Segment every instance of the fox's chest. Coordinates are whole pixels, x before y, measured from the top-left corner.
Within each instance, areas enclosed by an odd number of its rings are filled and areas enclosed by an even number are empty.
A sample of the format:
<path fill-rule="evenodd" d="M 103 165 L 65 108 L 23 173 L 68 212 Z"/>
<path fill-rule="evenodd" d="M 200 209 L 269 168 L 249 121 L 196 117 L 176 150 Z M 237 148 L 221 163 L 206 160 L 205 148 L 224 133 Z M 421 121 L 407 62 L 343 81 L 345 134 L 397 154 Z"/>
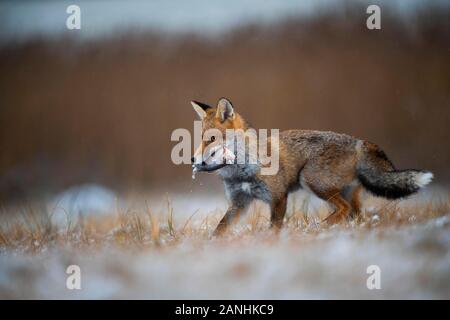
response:
<path fill-rule="evenodd" d="M 225 188 L 227 196 L 230 200 L 237 200 L 245 201 L 247 200 L 258 199 L 267 202 L 271 202 L 271 196 L 266 184 L 264 182 L 255 179 L 255 180 L 234 181 L 232 180 L 225 181 Z"/>

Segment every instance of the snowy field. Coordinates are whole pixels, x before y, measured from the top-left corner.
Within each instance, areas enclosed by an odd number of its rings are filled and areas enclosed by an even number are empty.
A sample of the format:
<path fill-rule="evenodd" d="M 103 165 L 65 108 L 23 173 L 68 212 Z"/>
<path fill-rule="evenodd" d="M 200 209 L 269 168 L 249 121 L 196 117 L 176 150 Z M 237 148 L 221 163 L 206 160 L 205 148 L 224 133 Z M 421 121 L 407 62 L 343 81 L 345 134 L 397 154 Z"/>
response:
<path fill-rule="evenodd" d="M 406 201 L 386 202 L 368 197 L 361 219 L 332 227 L 321 225 L 320 220 L 328 210 L 314 200 L 305 200 L 301 195 L 290 201 L 285 228 L 278 235 L 268 229 L 266 208 L 257 205 L 222 238 L 211 238 L 211 233 L 226 204 L 220 199 L 195 199 L 179 195 L 151 209 L 114 209 L 114 213 L 91 216 L 78 215 L 78 219 L 68 224 L 25 214 L 20 219 L 2 220 L 0 238 L 0 298 L 75 299 L 137 298 L 144 299 L 275 299 L 359 298 L 376 299 L 382 298 L 435 299 L 450 298 L 450 210 L 448 193 L 441 190 L 422 193 Z M 81 290 L 66 289 L 66 267 L 77 264 L 81 270 Z M 372 265 L 379 266 L 381 288 L 369 290 L 367 286 L 367 268 Z M 99 187 L 88 186 L 89 194 L 98 192 L 96 199 L 118 199 Z M 96 201 L 79 203 L 74 200 L 71 205 L 86 205 L 99 211 L 112 209 Z M 211 213 L 192 212 L 188 203 L 203 204 Z M 127 200 L 123 200 L 122 207 L 128 207 Z M 59 205 L 66 205 L 63 199 L 59 199 Z M 86 190 L 76 190 L 79 195 Z"/>

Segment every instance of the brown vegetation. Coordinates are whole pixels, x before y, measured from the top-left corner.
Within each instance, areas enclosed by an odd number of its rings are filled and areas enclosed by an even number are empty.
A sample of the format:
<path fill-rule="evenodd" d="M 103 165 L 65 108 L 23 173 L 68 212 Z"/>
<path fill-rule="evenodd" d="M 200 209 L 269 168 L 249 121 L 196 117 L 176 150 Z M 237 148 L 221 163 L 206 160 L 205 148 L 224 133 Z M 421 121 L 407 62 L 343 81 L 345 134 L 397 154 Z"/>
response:
<path fill-rule="evenodd" d="M 0 220 L 0 251 L 6 249 L 26 253 L 38 253 L 51 248 L 69 248 L 82 251 L 87 249 L 94 250 L 114 247 L 126 250 L 156 249 L 163 247 L 175 247 L 180 243 L 198 243 L 211 238 L 212 233 L 224 213 L 220 212 L 213 213 L 201 219 L 195 217 L 196 211 L 190 216 L 177 211 L 175 219 L 171 201 L 167 198 L 167 209 L 163 212 L 155 212 L 149 207 L 142 211 L 120 210 L 108 216 L 78 218 L 74 215 L 68 216 L 68 223 L 61 225 L 55 224 L 52 218 L 53 212 L 40 211 L 30 207 L 22 210 L 23 214 L 12 219 L 7 216 Z M 450 197 L 446 194 L 439 196 L 434 195 L 417 200 L 413 199 L 406 201 L 398 200 L 389 202 L 381 199 L 368 198 L 365 207 L 374 207 L 369 210 L 365 209 L 357 219 L 345 221 L 338 226 L 330 226 L 320 222 L 331 213 L 326 207 L 322 207 L 316 212 L 308 212 L 308 199 L 302 201 L 298 208 L 293 201 L 287 212 L 282 232 L 300 243 L 317 240 L 316 235 L 330 229 L 349 230 L 362 235 L 371 230 L 382 230 L 411 225 L 419 225 L 441 216 L 448 215 L 450 208 Z M 238 242 L 244 237 L 251 236 L 262 241 L 268 240 L 276 243 L 280 240 L 270 227 L 269 213 L 259 204 L 255 204 L 246 216 L 232 226 L 223 237 L 219 237 L 218 241 L 225 243 Z"/>
<path fill-rule="evenodd" d="M 179 127 L 191 128 L 195 116 L 189 104 L 191 99 L 214 103 L 221 96 L 229 97 L 242 114 L 257 128 L 308 128 L 344 132 L 378 143 L 400 168 L 417 167 L 435 171 L 438 182 L 449 181 L 450 149 L 448 145 L 450 114 L 450 76 L 448 11 L 420 12 L 414 19 L 402 21 L 384 14 L 382 31 L 370 31 L 365 28 L 363 16 L 350 12 L 320 16 L 306 20 L 293 20 L 269 27 L 247 27 L 214 39 L 205 39 L 194 36 L 167 37 L 149 34 L 131 34 L 97 42 L 77 43 L 68 38 L 55 41 L 39 41 L 0 49 L 0 198 L 5 201 L 30 195 L 32 191 L 53 190 L 86 180 L 103 182 L 115 187 L 144 186 L 164 188 L 189 182 L 189 166 L 175 166 L 170 160 L 170 132 Z"/>

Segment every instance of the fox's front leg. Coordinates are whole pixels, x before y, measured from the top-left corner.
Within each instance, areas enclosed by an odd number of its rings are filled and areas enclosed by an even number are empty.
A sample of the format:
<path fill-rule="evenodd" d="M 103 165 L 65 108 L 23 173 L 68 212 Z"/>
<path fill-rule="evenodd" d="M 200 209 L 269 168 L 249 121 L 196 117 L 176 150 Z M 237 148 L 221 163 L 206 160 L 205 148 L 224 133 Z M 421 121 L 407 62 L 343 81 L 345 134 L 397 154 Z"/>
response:
<path fill-rule="evenodd" d="M 214 232 L 213 235 L 216 236 L 223 234 L 227 228 L 235 219 L 239 218 L 240 215 L 243 209 L 243 208 L 239 207 L 235 205 L 231 205 L 227 210 L 226 214 L 224 216 L 219 223 Z"/>
<path fill-rule="evenodd" d="M 283 195 L 280 199 L 276 199 L 278 200 L 272 202 L 271 209 L 271 227 L 273 227 L 278 231 L 281 229 L 286 211 L 287 201 L 287 195 Z"/>

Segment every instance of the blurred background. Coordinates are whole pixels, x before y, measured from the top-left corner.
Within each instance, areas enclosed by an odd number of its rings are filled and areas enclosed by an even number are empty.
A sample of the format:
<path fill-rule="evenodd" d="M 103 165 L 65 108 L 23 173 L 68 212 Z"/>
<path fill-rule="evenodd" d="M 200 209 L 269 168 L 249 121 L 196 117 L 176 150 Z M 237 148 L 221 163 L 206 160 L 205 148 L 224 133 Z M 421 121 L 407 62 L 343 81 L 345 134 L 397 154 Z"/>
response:
<path fill-rule="evenodd" d="M 81 185 L 101 186 L 118 193 L 150 191 L 158 195 L 176 192 L 186 193 L 222 190 L 218 177 L 202 175 L 192 181 L 190 165 L 174 166 L 169 156 L 174 143 L 170 141 L 171 132 L 177 128 L 188 128 L 192 133 L 195 115 L 189 103 L 193 99 L 214 105 L 221 96 L 229 97 L 238 111 L 257 128 L 332 130 L 353 135 L 379 144 L 399 168 L 425 168 L 435 172 L 437 184 L 447 185 L 450 180 L 450 48 L 450 1 L 265 1 L 263 7 L 258 0 L 200 1 L 138 1 L 0 1 L 0 204 L 4 205 L 47 196 Z M 81 7 L 81 30 L 68 30 L 66 7 L 75 3 Z M 367 30 L 368 4 L 378 4 L 381 8 L 381 30 Z"/>

